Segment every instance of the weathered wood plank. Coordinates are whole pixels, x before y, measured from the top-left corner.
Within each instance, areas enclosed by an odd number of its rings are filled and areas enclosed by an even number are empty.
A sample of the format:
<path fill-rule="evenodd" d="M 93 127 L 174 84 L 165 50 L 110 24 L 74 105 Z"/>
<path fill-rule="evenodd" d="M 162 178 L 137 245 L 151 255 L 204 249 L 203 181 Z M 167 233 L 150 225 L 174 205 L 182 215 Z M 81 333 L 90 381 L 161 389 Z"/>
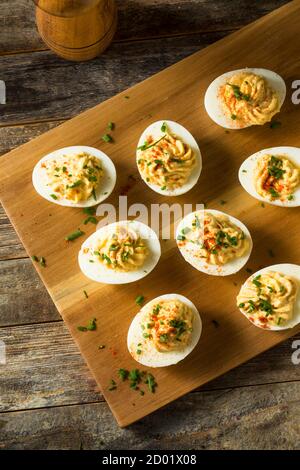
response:
<path fill-rule="evenodd" d="M 54 121 L 56 122 L 40 123 L 31 125 L 6 127 L 0 127 L 0 155 L 5 153 L 22 144 L 60 124 L 62 121 Z M 1 205 L 0 206 L 0 260 L 27 257 L 26 252 Z"/>
<path fill-rule="evenodd" d="M 176 39 L 161 39 L 136 42 L 115 44 L 103 55 L 99 58 L 89 62 L 79 64 L 65 61 L 57 57 L 48 51 L 7 56 L 0 56 L 0 78 L 6 82 L 7 98 L 7 104 L 1 106 L 0 125 L 17 124 L 24 122 L 33 122 L 43 119 L 52 120 L 69 118 L 99 103 L 158 72 L 172 64 L 215 41 L 227 34 L 223 33 L 208 33 L 192 36 L 181 37 Z"/>
<path fill-rule="evenodd" d="M 53 122 L 42 122 L 35 124 L 20 125 L 4 127 L 0 127 L 0 156 L 29 141 L 33 139 L 62 123 L 62 121 L 55 121 Z"/>
<path fill-rule="evenodd" d="M 208 0 L 165 0 L 161 1 L 153 0 L 117 0 L 119 11 L 119 23 L 115 41 L 120 41 L 154 37 L 160 37 L 187 34 L 208 31 L 230 30 L 241 27 L 280 6 L 288 2 L 285 0 L 269 0 L 262 2 L 258 0 L 251 3 L 251 9 L 247 0 L 237 0 L 229 2 L 225 0 L 219 0 L 212 2 Z M 0 41 L 0 53 L 46 49 L 36 30 L 33 5 L 31 0 L 2 0 L 1 5 L 0 28 L 1 32 Z"/>
<path fill-rule="evenodd" d="M 32 264 L 31 260 L 27 259 L 21 259 L 17 260 L 0 261 L 0 270 L 1 274 L 0 289 L 0 326 L 13 325 L 32 323 L 37 323 L 56 320 L 60 320 L 61 318 L 54 305 L 46 289 L 43 285 Z"/>
<path fill-rule="evenodd" d="M 1 367 L 1 384 L 0 411 L 7 411 L 75 404 L 80 403 L 96 402 L 102 399 L 97 387 L 84 361 L 63 322 L 48 323 L 4 328 L 0 329 L 0 338 L 5 342 L 7 349 L 7 364 Z M 272 349 L 221 377 L 205 386 L 202 390 L 222 389 L 260 384 L 299 380 L 299 368 L 291 363 L 291 355 L 293 351 L 291 345 L 293 340 L 289 340 L 276 348 Z M 37 314 L 44 308 L 34 305 L 34 310 Z M 25 307 L 28 300 L 25 294 Z M 117 371 L 112 371 L 112 378 Z M 33 298 L 37 297 L 33 291 Z M 294 339 L 300 339 L 300 335 Z M 99 349 L 99 355 L 103 352 Z"/>
<path fill-rule="evenodd" d="M 299 433 L 300 419 L 300 382 L 258 386 L 249 388 L 230 389 L 190 394 L 182 398 L 124 430 L 118 428 L 107 406 L 103 403 L 69 406 L 23 412 L 16 412 L 0 414 L 1 441 L 0 448 L 7 449 L 165 449 L 299 449 L 300 443 Z"/>

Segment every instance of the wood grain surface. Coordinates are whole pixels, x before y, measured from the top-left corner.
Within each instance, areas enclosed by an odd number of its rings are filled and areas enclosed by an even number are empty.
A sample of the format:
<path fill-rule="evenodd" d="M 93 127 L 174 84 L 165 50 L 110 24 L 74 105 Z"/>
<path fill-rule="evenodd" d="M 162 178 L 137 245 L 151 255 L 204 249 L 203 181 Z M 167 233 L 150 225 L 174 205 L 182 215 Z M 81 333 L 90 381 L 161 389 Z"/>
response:
<path fill-rule="evenodd" d="M 291 41 L 297 30 L 300 13 L 299 1 L 288 5 L 203 51 L 195 54 L 146 81 L 103 103 L 1 158 L 0 194 L 4 206 L 29 254 L 46 257 L 47 267 L 36 267 L 96 379 L 120 426 L 128 425 L 194 388 L 211 380 L 295 333 L 300 329 L 279 333 L 265 332 L 255 328 L 236 312 L 235 301 L 238 287 L 248 274 L 244 271 L 229 279 L 214 279 L 193 271 L 180 259 L 175 243 L 165 243 L 159 267 L 145 279 L 134 285 L 126 286 L 105 286 L 90 282 L 80 273 L 77 264 L 78 243 L 65 244 L 64 237 L 82 223 L 82 212 L 51 205 L 36 195 L 31 184 L 31 170 L 41 156 L 59 147 L 83 144 L 100 147 L 109 154 L 116 164 L 119 180 L 111 202 L 117 204 L 117 197 L 129 176 L 135 173 L 134 158 L 136 143 L 141 132 L 149 123 L 162 117 L 178 121 L 189 128 L 200 144 L 204 157 L 204 168 L 200 182 L 189 194 L 188 202 L 207 201 L 210 207 L 218 208 L 221 198 L 229 201 L 226 210 L 244 221 L 252 233 L 255 247 L 251 262 L 252 269 L 269 264 L 268 253 L 273 243 L 277 249 L 277 261 L 294 262 L 299 256 L 297 211 L 268 207 L 261 218 L 262 207 L 244 192 L 236 181 L 236 173 L 240 163 L 248 155 L 240 151 L 246 147 L 248 154 L 271 145 L 274 140 L 274 131 L 268 127 L 227 134 L 210 121 L 201 105 L 205 90 L 213 77 L 232 67 L 232 55 L 235 61 L 234 69 L 254 64 L 279 71 L 288 83 L 296 72 L 294 62 L 286 62 L 284 71 L 280 67 L 288 52 L 282 45 L 282 35 L 289 35 L 289 57 L 296 57 L 297 45 Z M 128 356 L 126 345 L 127 330 L 135 310 L 134 300 L 140 290 L 148 299 L 171 291 L 184 294 L 195 302 L 203 318 L 203 332 L 201 340 L 194 352 L 182 363 L 171 368 L 163 368 L 155 372 L 159 387 L 155 395 L 140 396 L 135 392 L 128 393 L 128 384 L 119 385 L 117 391 L 109 391 L 109 383 L 120 367 L 130 369 L 135 367 L 135 362 Z M 285 106 L 284 125 L 276 137 L 297 146 L 297 131 L 288 123 L 295 119 L 295 109 L 287 102 Z M 146 201 L 146 205 L 164 200 L 145 188 L 138 178 L 130 193 L 129 202 Z M 101 132 L 110 120 L 118 124 L 114 145 L 101 143 Z M 96 317 L 99 326 L 96 332 L 83 334 L 77 330 L 78 325 L 86 324 L 91 317 Z M 279 216 L 282 224 L 290 227 L 288 240 L 282 239 L 276 225 Z M 15 199 L 15 186 L 25 196 Z M 206 293 L 212 290 L 212 281 L 215 293 L 213 301 Z M 99 351 L 99 344 L 107 344 L 107 349 Z M 185 195 L 177 200 L 182 203 L 188 201 Z M 83 297 L 84 288 L 89 294 L 89 300 Z M 215 318 L 221 326 L 216 329 L 213 323 Z M 211 180 L 217 181 L 212 189 Z"/>
<path fill-rule="evenodd" d="M 0 215 L 0 234 L 1 274 L 0 278 L 1 338 L 10 329 L 10 362 L 0 368 L 7 378 L 0 383 L 2 400 L 0 410 L 26 410 L 0 413 L 0 448 L 125 448 L 230 448 L 300 448 L 299 435 L 300 418 L 297 413 L 278 413 L 278 406 L 268 398 L 275 395 L 274 388 L 279 385 L 279 390 L 289 390 L 289 378 L 295 383 L 299 378 L 299 367 L 291 363 L 293 339 L 287 341 L 204 386 L 207 403 L 214 403 L 217 395 L 209 388 L 221 380 L 226 400 L 217 400 L 214 413 L 195 414 L 203 390 L 191 394 L 164 408 L 174 419 L 170 420 L 167 434 L 160 431 L 162 420 L 161 410 L 133 426 L 134 430 L 119 430 L 104 402 L 90 411 L 88 402 L 101 399 L 96 385 L 44 287 L 29 260 L 4 211 Z M 115 42 L 103 57 L 90 63 L 99 74 L 95 72 L 93 82 L 101 99 L 106 99 L 121 90 L 197 50 L 287 2 L 283 0 L 253 1 L 249 10 L 248 1 L 202 0 L 177 1 L 173 0 L 119 0 L 119 24 Z M 37 136 L 62 122 L 53 120 L 54 110 L 57 117 L 64 108 L 65 98 L 71 84 L 75 99 L 80 95 L 81 109 L 86 109 L 98 102 L 88 93 L 84 93 L 86 64 L 78 64 L 66 81 L 60 80 L 59 86 L 55 86 L 60 67 L 67 63 L 47 52 L 35 29 L 31 0 L 2 0 L 0 16 L 0 78 L 5 76 L 8 65 L 12 72 L 5 82 L 11 91 L 7 106 L 0 106 L 0 155 Z M 34 373 L 36 353 L 25 347 L 20 355 L 23 342 L 19 325 L 32 326 L 32 337 L 37 339 L 43 326 L 40 321 L 62 325 L 67 348 L 51 348 L 58 330 L 50 328 L 49 335 L 43 335 L 43 344 L 39 346 L 44 352 L 42 359 L 49 374 L 42 373 L 40 366 Z M 136 72 L 129 84 L 126 66 L 114 79 L 114 68 L 123 64 L 112 59 L 122 43 L 137 43 L 131 67 Z M 300 388 L 292 385 L 291 393 L 283 393 L 285 409 L 293 410 L 299 406 Z M 51 90 L 32 71 L 35 65 L 46 75 L 49 60 L 51 67 L 47 78 L 52 80 Z M 163 60 L 157 56 L 149 61 L 148 41 L 163 48 Z M 73 440 L 74 417 L 80 407 L 82 416 L 89 417 L 92 431 L 88 430 L 84 418 L 76 420 L 77 437 Z M 46 94 L 48 99 L 41 101 L 37 116 L 32 103 L 41 93 Z M 27 381 L 23 394 L 20 381 L 25 384 L 23 367 L 33 374 L 33 381 Z M 75 107 L 69 106 L 64 120 L 78 113 L 76 101 Z M 25 87 L 16 77 L 20 68 L 22 77 L 30 76 Z M 77 351 L 77 361 L 69 361 L 69 352 Z M 135 434 L 141 425 L 143 430 L 135 443 Z M 68 400 L 69 388 L 65 373 L 69 379 L 72 400 Z M 45 305 L 42 314 L 39 298 L 44 298 Z M 283 431 L 278 443 L 277 425 Z M 185 416 L 180 411 L 186 401 Z M 273 423 L 275 409 L 279 419 Z M 5 116 L 13 111 L 14 119 Z M 55 360 L 62 366 L 53 368 Z M 254 384 L 265 384 L 254 390 Z M 103 85 L 102 76 L 109 78 Z M 142 21 L 146 15 L 151 21 Z M 69 404 L 75 404 L 69 413 Z M 23 67 L 22 56 L 27 60 Z"/>

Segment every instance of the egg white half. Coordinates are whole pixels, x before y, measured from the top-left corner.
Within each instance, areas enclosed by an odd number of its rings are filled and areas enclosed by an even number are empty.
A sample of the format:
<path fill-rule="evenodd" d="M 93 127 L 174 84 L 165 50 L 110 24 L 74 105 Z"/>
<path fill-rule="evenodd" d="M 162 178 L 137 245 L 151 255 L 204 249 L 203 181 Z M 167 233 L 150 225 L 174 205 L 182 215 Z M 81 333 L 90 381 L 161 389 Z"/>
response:
<path fill-rule="evenodd" d="M 289 329 L 294 327 L 300 323 L 300 266 L 295 264 L 278 264 L 276 265 L 272 265 L 262 269 L 251 275 L 243 285 L 243 288 L 249 280 L 254 278 L 259 275 L 271 272 L 277 272 L 284 275 L 289 276 L 296 282 L 298 287 L 296 299 L 294 305 L 294 309 L 293 318 L 283 326 L 277 325 L 271 326 L 267 329 L 251 321 L 245 313 L 240 309 L 241 313 L 252 323 L 256 326 L 267 331 L 276 331 Z"/>
<path fill-rule="evenodd" d="M 223 265 L 215 265 L 207 263 L 206 261 L 195 256 L 199 248 L 198 246 L 192 243 L 188 243 L 183 247 L 178 247 L 182 255 L 186 261 L 199 271 L 209 275 L 220 276 L 225 276 L 234 274 L 243 268 L 247 262 L 250 256 L 252 250 L 253 244 L 250 232 L 244 224 L 239 220 L 226 213 L 216 210 L 208 209 L 203 211 L 199 211 L 188 214 L 185 218 L 180 221 L 176 231 L 176 240 L 178 245 L 178 237 L 182 232 L 183 229 L 187 227 L 191 227 L 196 214 L 199 214 L 201 219 L 206 213 L 210 213 L 216 217 L 221 216 L 227 216 L 229 220 L 243 231 L 249 242 L 249 248 L 247 253 L 240 258 L 236 258 L 229 262 Z"/>
<path fill-rule="evenodd" d="M 36 191 L 44 198 L 50 202 L 63 206 L 70 207 L 76 207 L 81 208 L 94 206 L 105 200 L 112 192 L 116 183 L 116 170 L 112 161 L 105 153 L 98 149 L 87 146 L 72 146 L 56 150 L 46 155 L 35 165 L 32 176 L 33 185 Z M 48 181 L 45 169 L 41 167 L 41 164 L 49 160 L 59 158 L 59 157 L 78 154 L 85 152 L 99 159 L 100 164 L 103 169 L 103 175 L 96 190 L 96 201 L 92 195 L 88 200 L 75 203 L 65 199 L 60 199 L 54 200 L 50 195 L 54 193 L 50 186 L 46 186 Z"/>
<path fill-rule="evenodd" d="M 267 69 L 257 68 L 246 68 L 228 72 L 227 72 L 216 78 L 209 86 L 205 94 L 204 103 L 206 110 L 209 116 L 214 122 L 222 127 L 229 129 L 239 129 L 251 126 L 251 124 L 242 126 L 235 120 L 231 120 L 226 115 L 223 108 L 221 100 L 219 97 L 219 91 L 221 86 L 225 85 L 232 76 L 244 72 L 250 72 L 264 77 L 273 90 L 277 93 L 279 99 L 280 109 L 286 97 L 286 86 L 284 81 L 281 76 L 274 72 Z"/>
<path fill-rule="evenodd" d="M 148 226 L 138 221 L 120 221 L 101 228 L 91 235 L 82 245 L 78 257 L 79 266 L 84 275 L 94 281 L 105 284 L 125 284 L 134 282 L 145 277 L 154 269 L 160 258 L 161 252 L 160 242 L 155 232 Z M 105 236 L 109 233 L 112 234 L 117 226 L 123 226 L 133 230 L 146 242 L 149 252 L 144 264 L 135 271 L 125 272 L 118 272 L 108 268 L 88 253 L 84 253 L 84 249 L 89 248 L 96 249 L 97 241 Z M 89 261 L 93 259 L 93 264 Z"/>
<path fill-rule="evenodd" d="M 296 166 L 300 169 L 300 148 L 283 146 L 281 147 L 274 147 L 262 150 L 252 155 L 245 160 L 240 167 L 238 176 L 241 184 L 246 191 L 252 196 L 258 200 L 273 205 L 283 207 L 300 207 L 300 184 L 293 194 L 294 198 L 292 201 L 287 200 L 283 201 L 279 200 L 270 200 L 259 195 L 256 190 L 254 180 L 255 169 L 258 160 L 264 155 L 285 156 Z"/>
<path fill-rule="evenodd" d="M 196 346 L 200 338 L 202 330 L 202 323 L 200 315 L 196 307 L 190 300 L 183 296 L 178 294 L 167 294 L 158 297 L 147 303 L 133 319 L 128 331 L 127 342 L 128 349 L 133 358 L 142 365 L 150 367 L 164 367 L 176 364 L 189 355 Z M 141 327 L 145 311 L 150 307 L 158 303 L 163 300 L 171 300 L 176 299 L 187 305 L 194 312 L 193 325 L 193 329 L 190 342 L 188 344 L 182 351 L 163 352 L 159 352 L 150 341 L 145 339 L 143 336 L 143 331 Z M 142 353 L 139 355 L 135 354 L 137 349 L 141 349 Z M 141 346 L 137 346 L 141 343 Z"/>
<path fill-rule="evenodd" d="M 162 137 L 163 133 L 160 129 L 165 122 L 171 134 L 177 136 L 182 139 L 182 141 L 190 146 L 194 152 L 196 157 L 196 164 L 187 182 L 182 187 L 171 190 L 162 190 L 160 186 L 151 184 L 146 181 L 139 170 L 141 176 L 144 182 L 154 191 L 165 196 L 178 196 L 188 192 L 195 186 L 200 176 L 202 169 L 202 158 L 200 149 L 195 139 L 187 129 L 181 125 L 173 121 L 165 120 L 160 120 L 147 127 L 140 137 L 137 147 L 139 147 L 143 145 L 149 136 L 152 136 L 155 141 Z M 136 160 L 141 159 L 141 155 L 137 150 L 136 155 Z M 137 164 L 138 170 L 140 166 Z"/>

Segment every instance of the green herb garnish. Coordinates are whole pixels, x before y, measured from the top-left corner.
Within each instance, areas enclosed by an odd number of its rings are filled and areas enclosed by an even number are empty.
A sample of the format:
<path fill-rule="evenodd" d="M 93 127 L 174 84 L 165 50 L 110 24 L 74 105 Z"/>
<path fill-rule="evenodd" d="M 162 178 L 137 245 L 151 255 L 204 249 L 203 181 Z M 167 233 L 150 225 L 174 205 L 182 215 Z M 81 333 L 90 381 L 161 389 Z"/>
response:
<path fill-rule="evenodd" d="M 186 237 L 182 234 L 180 234 L 177 236 L 177 240 L 182 241 L 186 240 Z"/>
<path fill-rule="evenodd" d="M 80 237 L 81 236 L 85 234 L 84 232 L 79 229 L 78 230 L 65 237 L 65 240 L 68 241 L 73 241 Z"/>
<path fill-rule="evenodd" d="M 167 123 L 165 122 L 164 121 L 161 127 L 161 132 L 166 133 L 167 131 Z"/>
<path fill-rule="evenodd" d="M 165 135 L 160 138 L 160 139 L 155 142 L 151 144 L 148 144 L 148 142 L 146 142 L 141 146 L 138 147 L 137 150 L 141 150 L 144 151 L 155 146 L 156 145 L 167 136 Z"/>
<path fill-rule="evenodd" d="M 73 189 L 80 186 L 82 183 L 82 182 L 83 181 L 79 180 L 75 182 L 71 185 L 66 187 L 69 189 Z"/>
<path fill-rule="evenodd" d="M 168 334 L 162 334 L 161 336 L 160 334 L 159 341 L 159 342 L 164 343 L 166 343 L 168 340 L 169 339 Z"/>
<path fill-rule="evenodd" d="M 90 216 L 86 219 L 85 219 L 83 223 L 85 224 L 83 225 L 87 225 L 88 223 L 92 223 L 96 225 L 98 222 L 98 221 L 94 216 Z"/>
<path fill-rule="evenodd" d="M 138 295 L 140 296 L 136 297 L 135 301 L 137 305 L 142 306 L 143 304 L 145 299 L 143 295 Z"/>
<path fill-rule="evenodd" d="M 111 134 L 105 134 L 102 136 L 102 140 L 107 143 L 111 143 L 113 142 L 113 138 L 109 135 Z"/>
<path fill-rule="evenodd" d="M 96 214 L 96 207 L 87 207 L 83 209 L 83 213 L 88 215 L 92 216 Z"/>
<path fill-rule="evenodd" d="M 115 128 L 115 123 L 110 121 L 108 124 L 107 128 L 109 129 L 107 130 L 113 131 Z"/>
<path fill-rule="evenodd" d="M 272 188 L 269 188 L 269 191 L 271 195 L 273 198 L 277 198 L 281 196 L 279 194 L 274 188 L 270 187 Z"/>
<path fill-rule="evenodd" d="M 266 312 L 266 316 L 271 315 L 273 311 L 273 307 L 272 307 L 271 303 L 264 299 L 259 299 L 259 305 L 260 309 Z"/>
<path fill-rule="evenodd" d="M 259 280 L 261 277 L 261 275 L 259 275 L 255 277 L 252 281 L 252 282 L 256 287 L 261 288 L 262 285 L 260 281 Z"/>
<path fill-rule="evenodd" d="M 49 196 L 55 200 L 59 199 L 58 198 L 55 194 L 52 194 Z"/>
<path fill-rule="evenodd" d="M 155 381 L 154 376 L 151 374 L 147 374 L 146 380 L 145 382 L 148 386 L 148 388 L 151 393 L 155 393 L 155 389 L 157 385 Z"/>
<path fill-rule="evenodd" d="M 128 378 L 129 372 L 128 370 L 124 369 L 123 370 L 122 368 L 118 370 L 118 375 L 122 381 L 124 381 Z"/>
<path fill-rule="evenodd" d="M 273 129 L 277 128 L 281 126 L 281 122 L 279 121 L 274 121 L 270 123 L 270 128 Z"/>
<path fill-rule="evenodd" d="M 108 390 L 111 391 L 115 390 L 117 387 L 116 382 L 112 379 L 111 378 L 110 384 Z"/>

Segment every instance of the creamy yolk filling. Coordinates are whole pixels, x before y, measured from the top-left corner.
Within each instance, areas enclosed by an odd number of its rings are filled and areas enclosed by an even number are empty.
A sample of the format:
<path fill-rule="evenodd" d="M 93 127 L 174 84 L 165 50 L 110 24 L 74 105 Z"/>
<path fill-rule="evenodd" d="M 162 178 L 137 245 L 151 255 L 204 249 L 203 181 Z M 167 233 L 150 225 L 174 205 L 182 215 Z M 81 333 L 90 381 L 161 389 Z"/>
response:
<path fill-rule="evenodd" d="M 281 200 L 292 200 L 295 189 L 299 186 L 300 180 L 300 171 L 285 155 L 263 155 L 257 162 L 254 174 L 255 186 L 258 194 L 265 198 L 272 200 L 280 199 Z"/>
<path fill-rule="evenodd" d="M 97 261 L 104 265 L 109 269 L 121 272 L 137 271 L 144 263 L 148 256 L 149 252 L 144 240 L 133 230 L 129 230 L 123 227 L 118 227 L 115 233 L 110 234 L 106 237 L 104 237 L 98 241 L 95 247 L 91 250 L 93 255 Z"/>
<path fill-rule="evenodd" d="M 252 322 L 265 328 L 272 326 L 284 326 L 293 316 L 294 305 L 297 293 L 297 285 L 293 279 L 277 272 L 269 272 L 249 279 L 242 288 L 237 298 L 237 305 L 247 316 Z"/>
<path fill-rule="evenodd" d="M 144 320 L 141 326 L 144 332 L 142 337 L 149 341 L 150 341 L 159 352 L 168 352 L 181 350 L 187 346 L 190 342 L 193 329 L 194 312 L 185 304 L 177 299 L 172 299 L 170 300 L 162 300 L 158 303 L 150 305 L 145 314 Z"/>
<path fill-rule="evenodd" d="M 182 187 L 188 180 L 196 164 L 196 160 L 195 153 L 188 144 L 184 143 L 181 139 L 166 132 L 164 136 L 155 142 L 151 136 L 143 146 L 139 148 L 138 155 L 138 163 L 139 169 L 143 177 L 148 183 L 159 186 L 163 190 L 173 190 Z"/>
<path fill-rule="evenodd" d="M 96 190 L 103 174 L 103 170 L 98 158 L 84 152 L 80 154 L 67 156 L 63 156 L 57 159 L 52 159 L 41 164 L 42 168 L 46 169 L 47 180 L 48 178 L 47 186 L 49 186 L 53 192 L 51 196 L 55 199 L 65 199 L 75 203 L 89 199 L 92 195 L 96 201 Z"/>
<path fill-rule="evenodd" d="M 215 265 L 223 265 L 236 258 L 243 256 L 249 250 L 249 241 L 242 230 L 231 222 L 228 217 L 219 215 L 217 218 L 211 214 L 206 213 L 203 219 L 196 215 L 191 227 L 187 227 L 182 230 L 182 234 L 178 238 L 178 243 L 179 247 L 183 247 L 191 243 L 197 247 L 197 250 L 193 249 L 193 257 L 204 259 L 207 263 Z"/>
<path fill-rule="evenodd" d="M 224 110 L 229 119 L 236 121 L 241 127 L 249 125 L 261 125 L 271 121 L 272 117 L 280 111 L 280 103 L 276 92 L 270 87 L 265 78 L 255 74 L 244 72 L 232 76 L 225 85 L 220 88 L 220 98 L 223 104 Z"/>

